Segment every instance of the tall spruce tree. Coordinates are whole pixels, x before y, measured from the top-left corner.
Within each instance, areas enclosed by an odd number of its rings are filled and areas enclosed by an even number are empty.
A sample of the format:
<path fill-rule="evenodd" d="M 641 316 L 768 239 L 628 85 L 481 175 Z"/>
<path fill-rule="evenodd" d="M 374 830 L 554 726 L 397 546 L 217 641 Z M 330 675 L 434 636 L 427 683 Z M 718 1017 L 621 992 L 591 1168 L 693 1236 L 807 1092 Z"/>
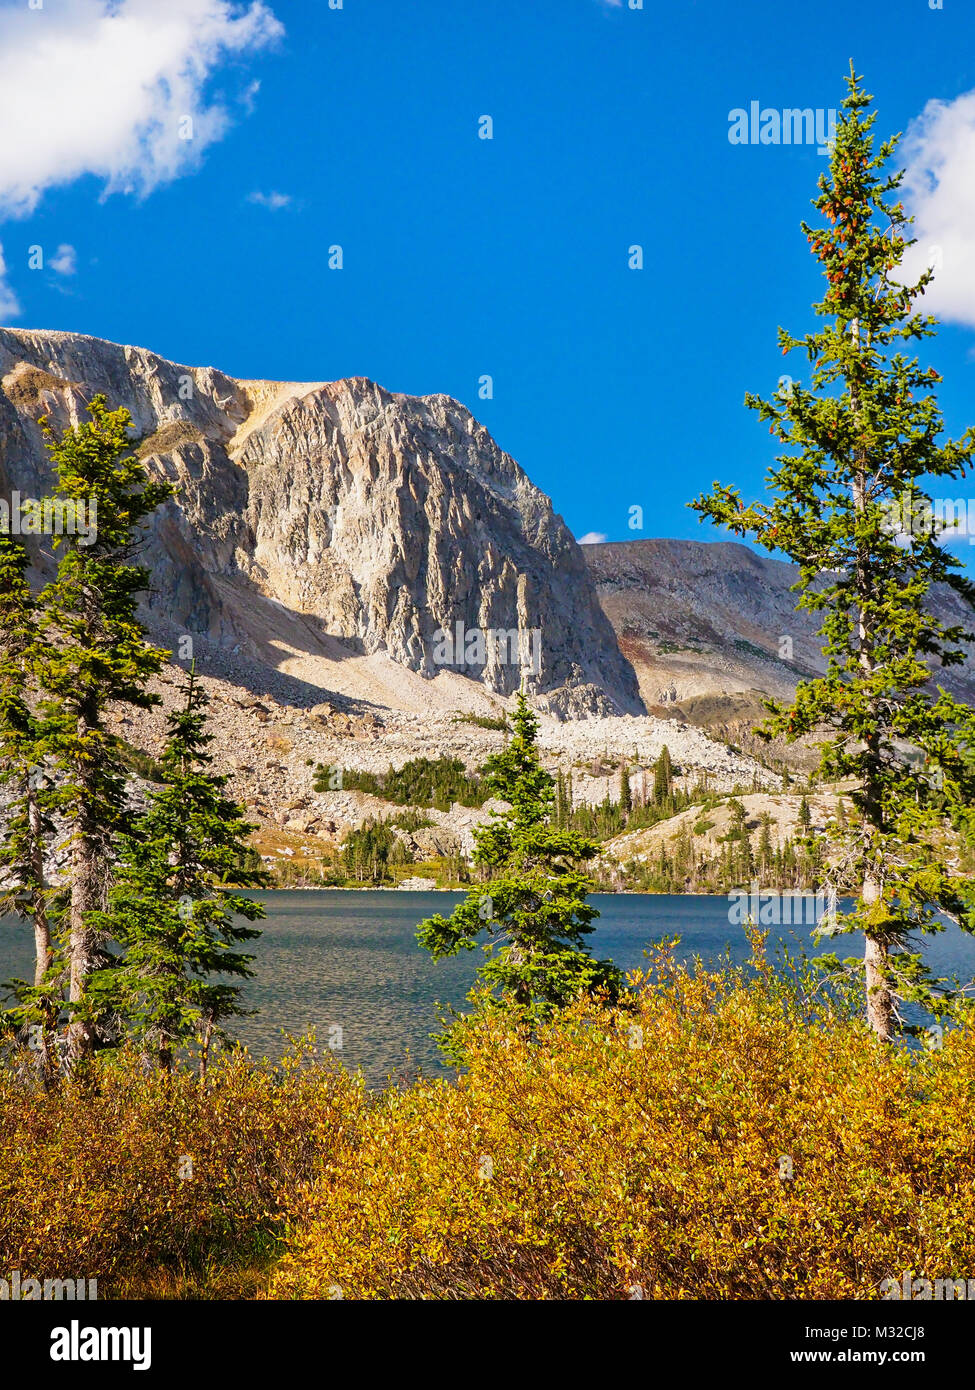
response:
<path fill-rule="evenodd" d="M 119 703 L 146 709 L 158 701 L 146 688 L 147 680 L 161 669 L 168 653 L 149 644 L 137 617 L 139 594 L 147 588 L 148 572 L 132 560 L 140 542 L 139 525 L 172 491 L 168 485 L 149 481 L 143 464 L 132 454 L 128 432 L 132 420 L 125 409 L 110 411 L 101 394 L 88 404 L 89 419 L 57 436 L 44 417 L 41 421 L 57 480 L 52 494 L 57 503 L 85 507 L 94 533 L 55 535 L 51 541 L 59 557 L 56 576 L 39 599 L 40 643 L 33 669 L 40 689 L 39 714 L 44 727 L 40 748 L 58 783 L 50 802 L 66 823 L 70 858 L 70 905 L 68 910 L 69 1008 L 68 1044 L 73 1062 L 91 1053 L 97 1038 L 86 1008 L 87 981 L 100 962 L 102 945 L 92 925 L 92 914 L 104 907 L 113 843 L 123 820 L 126 778 L 117 743 L 104 723 L 108 706 Z"/>
<path fill-rule="evenodd" d="M 554 814 L 556 826 L 561 829 L 566 827 L 568 821 L 567 794 L 565 775 L 560 767 L 557 774 L 555 790 L 555 807 Z"/>
<path fill-rule="evenodd" d="M 655 763 L 654 768 L 653 800 L 656 805 L 662 805 L 672 794 L 672 764 L 668 746 L 664 745 Z"/>
<path fill-rule="evenodd" d="M 35 985 L 39 985 L 51 963 L 53 951 L 47 915 L 43 865 L 43 845 L 36 791 L 37 778 L 31 776 L 37 745 L 37 726 L 29 701 L 30 664 L 36 645 L 35 603 L 26 577 L 29 561 L 25 548 L 8 535 L 0 532 L 0 783 L 7 791 L 7 805 L 0 848 L 0 863 L 8 886 L 0 899 L 0 910 L 10 907 L 35 923 Z"/>
<path fill-rule="evenodd" d="M 510 803 L 510 810 L 476 829 L 474 862 L 489 871 L 489 882 L 472 890 L 447 919 L 438 914 L 419 924 L 416 937 L 438 960 L 474 948 L 481 933 L 486 934 L 488 961 L 477 974 L 499 1004 L 514 1002 L 523 1008 L 530 1023 L 538 1021 L 586 991 L 599 991 L 617 999 L 623 979 L 612 962 L 593 958 L 585 941 L 599 912 L 586 902 L 593 883 L 578 866 L 596 855 L 597 844 L 574 831 L 559 829 L 554 822 L 554 782 L 540 764 L 536 741 L 538 722 L 522 695 L 518 696 L 511 737 L 504 749 L 487 760 L 483 771 L 497 796 Z"/>
<path fill-rule="evenodd" d="M 0 782 L 6 801 L 0 845 L 0 872 L 5 886 L 0 891 L 0 913 L 11 910 L 33 925 L 35 960 L 33 981 L 12 981 L 17 1006 L 6 1011 L 5 1021 L 19 1032 L 28 1027 L 46 1081 L 53 1075 L 52 1035 L 60 1010 L 60 982 L 55 968 L 54 891 L 46 881 L 45 858 L 54 830 L 46 810 L 47 791 L 40 762 L 41 730 L 31 702 L 31 669 L 37 653 L 36 605 L 27 578 L 29 559 L 25 548 L 7 534 L 0 534 Z"/>
<path fill-rule="evenodd" d="M 106 912 L 92 914 L 90 924 L 118 945 L 122 953 L 93 975 L 88 986 L 98 1013 L 121 1020 L 131 1038 L 165 1070 L 172 1067 L 175 1048 L 202 1034 L 205 1050 L 226 1019 L 242 1012 L 239 987 L 215 976 L 248 977 L 252 958 L 236 948 L 261 933 L 241 924 L 264 918 L 264 907 L 240 891 L 269 884 L 267 872 L 251 867 L 246 837 L 251 830 L 240 807 L 225 794 L 227 778 L 211 771 L 206 716 L 208 698 L 191 670 L 183 687 L 183 706 L 168 716 L 168 738 L 159 762 L 161 784 L 149 790 L 147 807 L 122 835 Z"/>
<path fill-rule="evenodd" d="M 933 388 L 939 374 L 898 350 L 899 343 L 932 335 L 934 320 L 915 311 L 915 302 L 933 276 L 928 270 L 912 285 L 894 277 L 911 242 L 903 204 L 891 201 L 904 175 L 887 170 L 898 136 L 874 148 L 872 104 L 852 66 L 829 164 L 813 204 L 825 225 L 801 226 L 826 278 L 824 296 L 813 308 L 825 324 L 801 338 L 779 329 L 781 352 L 801 349 L 810 363 L 810 386 L 787 383 L 770 400 L 749 394 L 745 400 L 785 448 L 767 474 L 772 501 L 745 506 L 735 488 L 715 484 L 712 493 L 691 504 L 704 516 L 791 558 L 799 566 L 798 606 L 822 615 L 826 676 L 801 683 L 791 705 L 769 702 L 768 736 L 822 733 L 820 775 L 825 779 L 853 778 L 857 825 L 836 830 L 838 862 L 831 881 L 857 898 L 841 925 L 864 931 L 867 1020 L 880 1038 L 890 1040 L 899 1028 L 899 1001 L 914 1001 L 941 1015 L 959 1002 L 955 994 L 925 970 L 913 935 L 941 929 L 940 911 L 973 930 L 968 888 L 943 851 L 952 821 L 970 820 L 975 788 L 966 750 L 973 740 L 973 711 L 927 681 L 941 669 L 964 661 L 962 626 L 946 626 L 933 616 L 928 600 L 933 584 L 945 583 L 972 604 L 975 586 L 955 572 L 959 563 L 944 546 L 923 482 L 964 476 L 975 448 L 971 430 L 956 443 L 946 438 Z M 929 782 L 912 766 L 912 750 L 938 769 Z"/>
<path fill-rule="evenodd" d="M 771 837 L 771 814 L 767 811 L 760 816 L 760 833 L 757 851 L 757 867 L 763 875 L 767 874 L 774 864 L 774 854 Z"/>
<path fill-rule="evenodd" d="M 629 769 L 624 760 L 620 765 L 619 807 L 624 817 L 628 816 L 632 810 L 633 803 Z"/>

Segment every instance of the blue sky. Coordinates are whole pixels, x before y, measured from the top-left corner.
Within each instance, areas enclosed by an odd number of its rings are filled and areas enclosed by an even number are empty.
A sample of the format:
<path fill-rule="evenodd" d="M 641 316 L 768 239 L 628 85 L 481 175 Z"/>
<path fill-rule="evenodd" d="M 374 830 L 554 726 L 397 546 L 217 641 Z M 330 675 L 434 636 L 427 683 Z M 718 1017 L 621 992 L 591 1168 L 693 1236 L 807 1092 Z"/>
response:
<path fill-rule="evenodd" d="M 0 167 L 4 323 L 91 333 L 239 376 L 313 380 L 365 374 L 393 391 L 451 394 L 467 404 L 551 498 L 576 535 L 708 537 L 685 503 L 717 478 L 760 490 L 772 440 L 741 404 L 746 389 L 769 393 L 785 370 L 801 379 L 802 363 L 778 355 L 776 326 L 805 331 L 821 287 L 799 226 L 826 161 L 812 145 L 732 145 L 728 117 L 733 108 L 839 107 L 851 55 L 878 101 L 878 133 L 910 129 L 924 244 L 944 246 L 938 308 L 950 321 L 924 353 L 946 376 L 940 400 L 955 434 L 975 420 L 975 149 L 975 24 L 961 0 L 837 3 L 798 7 L 757 1 L 647 0 L 643 10 L 607 0 L 398 0 L 291 0 L 248 7 L 217 0 L 45 0 L 40 12 L 0 2 L 0 118 L 8 127 Z M 28 269 L 29 247 L 41 245 L 45 267 Z M 643 247 L 644 269 L 628 268 L 630 246 Z M 477 138 L 483 115 L 493 118 L 493 140 Z M 343 269 L 328 269 L 332 245 L 342 245 Z M 195 121 L 188 141 L 176 129 L 187 111 Z M 643 530 L 629 528 L 632 506 L 643 507 Z M 493 399 L 478 398 L 482 376 L 493 378 Z"/>

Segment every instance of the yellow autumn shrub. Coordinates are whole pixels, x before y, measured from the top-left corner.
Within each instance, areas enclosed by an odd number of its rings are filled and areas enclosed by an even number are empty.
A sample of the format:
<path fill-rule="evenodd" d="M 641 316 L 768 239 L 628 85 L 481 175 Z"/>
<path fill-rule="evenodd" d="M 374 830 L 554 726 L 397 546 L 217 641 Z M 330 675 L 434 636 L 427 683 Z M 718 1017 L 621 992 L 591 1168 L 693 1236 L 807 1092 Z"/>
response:
<path fill-rule="evenodd" d="M 273 1069 L 237 1053 L 217 1062 L 202 1087 L 190 1070 L 148 1076 L 128 1053 L 99 1061 L 94 1083 L 71 1082 L 44 1096 L 15 1065 L 0 1069 L 0 1276 L 99 1278 L 99 1295 L 188 1291 L 171 1272 L 198 1271 L 190 1290 L 212 1297 L 267 1292 L 274 1298 L 871 1298 L 888 1276 L 969 1277 L 975 1262 L 975 1030 L 947 1030 L 939 1051 L 880 1046 L 848 1005 L 828 999 L 804 969 L 776 974 L 759 953 L 751 967 L 708 972 L 676 965 L 664 951 L 636 978 L 632 1010 L 615 1012 L 583 1001 L 532 1037 L 513 1019 L 485 1009 L 466 1023 L 461 1042 L 468 1066 L 458 1080 L 426 1080 L 371 1097 L 341 1067 L 297 1052 Z"/>
<path fill-rule="evenodd" d="M 940 1051 L 882 1046 L 845 1004 L 827 1001 L 803 968 L 784 978 L 773 973 L 759 953 L 756 967 L 707 973 L 675 966 L 664 954 L 636 984 L 635 1011 L 621 1014 L 581 1003 L 533 1039 L 488 1011 L 466 1026 L 467 1071 L 458 1082 L 428 1081 L 384 1096 L 292 1204 L 288 1249 L 272 1276 L 271 1297 L 420 1298 L 876 1298 L 880 1281 L 909 1269 L 930 1277 L 975 1275 L 975 1031 L 947 1030 Z"/>
<path fill-rule="evenodd" d="M 205 1270 L 274 1249 L 283 1195 L 292 1193 L 342 1141 L 343 1133 L 356 1123 L 362 1088 L 339 1066 L 309 1065 L 307 1053 L 296 1049 L 277 1069 L 255 1063 L 245 1053 L 228 1054 L 214 1063 L 203 1086 L 189 1067 L 168 1076 L 145 1072 L 136 1056 L 125 1053 L 100 1061 L 94 1079 L 65 1083 L 47 1096 L 15 1065 L 0 1069 L 0 1278 L 17 1269 L 26 1277 L 98 1278 L 102 1298 L 160 1266 L 174 1270 Z"/>

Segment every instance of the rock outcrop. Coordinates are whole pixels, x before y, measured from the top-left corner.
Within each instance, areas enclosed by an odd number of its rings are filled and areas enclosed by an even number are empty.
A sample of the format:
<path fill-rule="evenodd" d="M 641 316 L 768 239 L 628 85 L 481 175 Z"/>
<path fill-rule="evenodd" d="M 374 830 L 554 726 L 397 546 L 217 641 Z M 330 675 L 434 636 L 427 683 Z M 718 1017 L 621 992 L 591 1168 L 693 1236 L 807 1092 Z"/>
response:
<path fill-rule="evenodd" d="M 327 384 L 235 380 L 211 368 L 186 368 L 146 351 L 80 335 L 0 329 L 0 488 L 41 496 L 50 480 L 37 416 L 47 414 L 58 429 L 83 417 L 85 402 L 99 392 L 132 414 L 136 447 L 153 475 L 171 481 L 179 492 L 153 519 L 145 553 L 152 575 L 149 621 L 163 642 L 194 634 L 225 655 L 240 653 L 298 677 L 310 704 L 327 692 L 369 697 L 372 690 L 330 679 L 331 669 L 361 657 L 362 680 L 396 682 L 395 669 L 429 682 L 447 673 L 504 697 L 523 686 L 557 717 L 643 712 L 635 677 L 598 603 L 582 552 L 547 498 L 461 404 L 443 395 L 418 398 L 392 393 L 361 377 Z"/>

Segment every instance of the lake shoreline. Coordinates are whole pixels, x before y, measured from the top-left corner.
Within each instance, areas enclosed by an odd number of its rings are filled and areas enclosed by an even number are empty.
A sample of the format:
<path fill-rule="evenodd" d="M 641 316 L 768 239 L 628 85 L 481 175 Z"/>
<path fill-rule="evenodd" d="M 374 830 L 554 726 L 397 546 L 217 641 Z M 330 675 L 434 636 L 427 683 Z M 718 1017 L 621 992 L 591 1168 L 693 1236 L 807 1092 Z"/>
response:
<path fill-rule="evenodd" d="M 390 1076 L 412 1075 L 417 1067 L 432 1077 L 446 1074 L 433 1038 L 447 1009 L 466 1011 L 481 955 L 466 952 L 436 961 L 416 940 L 417 924 L 439 912 L 447 916 L 464 891 L 277 887 L 247 892 L 266 912 L 250 949 L 254 974 L 245 981 L 242 1005 L 249 1013 L 236 1019 L 230 1032 L 255 1055 L 278 1062 L 287 1050 L 286 1036 L 299 1037 L 313 1028 L 351 1072 L 361 1069 L 370 1088 L 382 1088 Z M 744 967 L 752 956 L 748 936 L 737 915 L 743 905 L 717 894 L 644 894 L 612 893 L 590 895 L 590 905 L 598 912 L 589 941 L 594 957 L 613 960 L 622 971 L 646 970 L 655 943 L 676 938 L 675 960 L 690 964 L 699 958 L 706 969 L 720 968 L 727 960 Z M 956 971 L 963 981 L 975 976 L 975 941 L 953 928 L 925 939 L 925 958 L 939 977 Z M 787 908 L 780 924 L 768 927 L 767 957 L 772 961 L 781 947 L 795 957 L 813 957 L 836 950 L 836 940 L 813 941 L 811 920 L 789 921 Z M 19 920 L 8 916 L 0 933 L 0 979 L 30 979 L 33 968 L 33 933 Z M 862 940 L 854 936 L 844 938 L 842 955 L 862 955 Z"/>
<path fill-rule="evenodd" d="M 432 894 L 453 895 L 462 895 L 469 891 L 466 887 L 448 889 L 440 888 L 406 889 L 384 885 L 364 885 L 353 887 L 347 885 L 289 884 L 260 890 L 250 889 L 237 890 L 245 893 L 264 892 L 346 892 L 351 894 L 380 892 L 404 895 L 428 895 Z M 729 894 L 683 893 L 658 892 L 627 890 L 603 890 L 595 889 L 587 896 L 664 898 L 672 897 L 725 899 Z M 784 890 L 760 889 L 762 893 L 781 892 L 782 896 L 790 895 L 801 896 L 802 890 Z"/>

